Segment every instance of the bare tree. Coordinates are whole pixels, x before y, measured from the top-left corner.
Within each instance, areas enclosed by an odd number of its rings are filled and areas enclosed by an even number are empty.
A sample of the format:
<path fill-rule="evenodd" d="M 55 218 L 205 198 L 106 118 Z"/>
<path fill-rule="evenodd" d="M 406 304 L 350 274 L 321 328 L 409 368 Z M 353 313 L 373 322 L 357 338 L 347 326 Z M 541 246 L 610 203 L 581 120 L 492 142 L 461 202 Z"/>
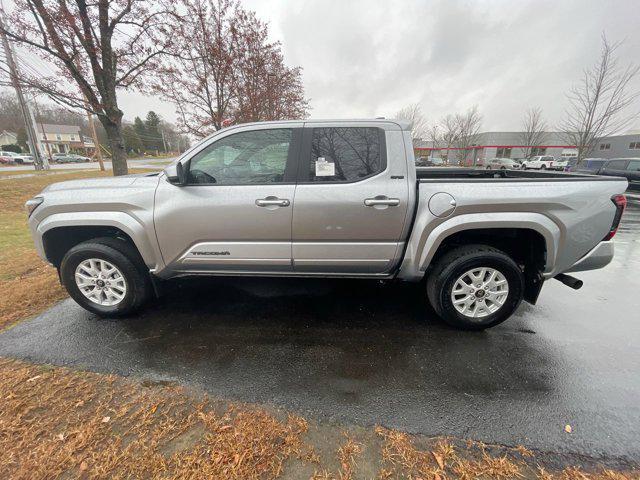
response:
<path fill-rule="evenodd" d="M 105 129 L 112 155 L 114 175 L 128 174 L 122 131 L 123 113 L 118 105 L 117 90 L 137 85 L 143 72 L 153 69 L 157 58 L 166 51 L 171 39 L 166 28 L 168 11 L 160 3 L 141 0 L 50 1 L 44 0 L 17 0 L 5 32 L 10 39 L 32 51 L 43 59 L 52 70 L 47 73 L 36 71 L 24 72 L 21 80 L 26 86 L 43 92 L 57 103 L 76 109 L 83 109 L 95 114 Z"/>
<path fill-rule="evenodd" d="M 561 127 L 567 138 L 578 149 L 578 158 L 581 159 L 593 149 L 598 139 L 619 132 L 627 126 L 638 117 L 638 112 L 627 112 L 629 106 L 640 96 L 640 91 L 631 89 L 631 84 L 640 71 L 640 65 L 630 64 L 625 67 L 619 65 L 616 53 L 622 42 L 610 43 L 603 33 L 601 51 L 599 60 L 591 67 L 585 70 L 581 81 L 573 87 L 568 95 L 569 103 L 566 118 Z"/>
<path fill-rule="evenodd" d="M 300 68 L 289 68 L 285 66 L 280 44 L 268 42 L 268 25 L 256 18 L 254 13 L 243 9 L 236 0 L 180 0 L 179 5 L 184 14 L 171 20 L 170 26 L 174 39 L 171 49 L 171 55 L 164 58 L 156 81 L 151 84 L 153 91 L 160 94 L 175 105 L 179 119 L 178 126 L 184 132 L 201 137 L 232 123 L 305 117 L 307 113 L 307 102 L 304 97 Z"/>
<path fill-rule="evenodd" d="M 459 125 L 457 121 L 456 116 L 450 114 L 442 119 L 441 124 L 442 132 L 440 136 L 441 144 L 443 148 L 446 148 L 446 159 L 448 163 L 449 157 L 449 152 L 451 148 L 455 148 L 456 143 L 459 135 Z"/>
<path fill-rule="evenodd" d="M 421 106 L 417 103 L 406 106 L 395 114 L 395 118 L 408 121 L 411 125 L 412 138 L 415 144 L 416 140 L 421 139 L 427 135 L 427 123 L 425 118 L 421 111 Z"/>
<path fill-rule="evenodd" d="M 530 158 L 533 152 L 533 148 L 543 144 L 546 137 L 545 131 L 547 127 L 545 122 L 542 117 L 542 110 L 538 107 L 528 109 L 523 119 L 522 126 L 521 143 L 523 146 L 522 148 L 525 158 Z"/>
<path fill-rule="evenodd" d="M 462 164 L 466 159 L 467 155 L 472 146 L 477 142 L 477 137 L 482 121 L 482 117 L 479 112 L 477 106 L 473 106 L 463 114 L 456 114 L 454 118 L 454 123 L 457 127 L 456 135 L 454 144 L 457 149 L 457 155 L 458 159 Z"/>

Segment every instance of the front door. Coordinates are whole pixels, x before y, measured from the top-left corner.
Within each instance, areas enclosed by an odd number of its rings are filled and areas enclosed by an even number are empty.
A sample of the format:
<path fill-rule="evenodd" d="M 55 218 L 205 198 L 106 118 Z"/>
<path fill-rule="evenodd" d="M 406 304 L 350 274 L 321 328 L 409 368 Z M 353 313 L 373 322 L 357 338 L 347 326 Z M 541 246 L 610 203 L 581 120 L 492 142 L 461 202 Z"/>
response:
<path fill-rule="evenodd" d="M 306 123 L 296 191 L 292 233 L 294 272 L 329 274 L 334 273 L 362 275 L 367 274 L 385 274 L 391 270 L 402 249 L 400 242 L 406 221 L 408 198 L 408 181 L 402 130 L 385 131 L 379 123 L 339 127 L 325 126 L 320 123 Z"/>
<path fill-rule="evenodd" d="M 196 153 L 186 164 L 188 186 L 176 186 L 161 178 L 156 194 L 154 218 L 158 240 L 164 261 L 170 271 L 190 273 L 241 272 L 284 272 L 292 270 L 291 247 L 291 226 L 295 187 L 295 170 L 302 132 L 302 128 L 259 128 L 239 127 L 218 135 L 214 141 Z"/>

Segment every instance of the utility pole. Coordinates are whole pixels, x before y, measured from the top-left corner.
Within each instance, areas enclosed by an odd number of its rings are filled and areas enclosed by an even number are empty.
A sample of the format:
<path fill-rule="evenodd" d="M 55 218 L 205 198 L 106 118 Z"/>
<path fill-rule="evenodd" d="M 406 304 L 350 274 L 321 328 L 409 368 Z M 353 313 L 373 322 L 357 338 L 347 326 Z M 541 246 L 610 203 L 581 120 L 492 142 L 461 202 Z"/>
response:
<path fill-rule="evenodd" d="M 164 133 L 164 131 L 161 126 L 160 129 L 160 130 L 163 143 L 164 151 L 166 155 L 167 152 L 167 146 Z"/>
<path fill-rule="evenodd" d="M 50 158 L 52 158 L 50 147 L 42 121 L 40 123 L 41 130 L 43 137 L 43 141 L 47 151 L 46 168 L 44 169 L 49 169 L 48 160 Z M 33 102 L 36 110 L 36 114 L 40 117 L 40 114 L 38 110 L 38 104 L 33 96 Z M 42 144 L 40 144 L 41 151 L 43 151 Z M 37 125 L 34 118 L 34 125 Z M 32 116 L 33 118 L 33 113 Z"/>
<path fill-rule="evenodd" d="M 13 56 L 13 51 L 5 32 L 5 25 L 4 10 L 0 5 L 0 34 L 5 52 L 7 64 L 9 68 L 11 80 L 16 92 L 25 124 L 28 141 L 31 147 L 34 158 L 34 166 L 36 170 L 49 169 L 48 159 L 41 154 L 38 143 L 37 131 L 35 125 L 35 119 L 31 110 L 25 100 L 20 83 L 20 77 L 18 69 Z"/>

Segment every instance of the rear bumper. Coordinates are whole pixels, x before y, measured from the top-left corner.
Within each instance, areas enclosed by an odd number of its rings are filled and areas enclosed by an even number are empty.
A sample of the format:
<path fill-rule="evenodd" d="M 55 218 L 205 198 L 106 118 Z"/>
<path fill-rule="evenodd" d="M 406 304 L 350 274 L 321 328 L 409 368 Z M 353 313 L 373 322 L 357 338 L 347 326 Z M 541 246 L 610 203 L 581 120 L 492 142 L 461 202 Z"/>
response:
<path fill-rule="evenodd" d="M 567 273 L 592 270 L 602 268 L 610 263 L 614 255 L 614 245 L 612 241 L 602 241 L 598 245 L 579 260 L 563 273 Z"/>

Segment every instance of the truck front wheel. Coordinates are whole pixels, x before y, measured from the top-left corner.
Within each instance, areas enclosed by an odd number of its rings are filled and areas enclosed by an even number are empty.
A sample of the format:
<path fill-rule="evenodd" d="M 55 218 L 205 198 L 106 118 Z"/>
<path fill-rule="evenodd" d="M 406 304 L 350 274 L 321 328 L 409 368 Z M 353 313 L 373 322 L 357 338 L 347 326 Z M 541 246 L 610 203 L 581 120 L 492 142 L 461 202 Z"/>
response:
<path fill-rule="evenodd" d="M 435 264 L 427 280 L 427 293 L 431 304 L 438 315 L 446 322 L 454 327 L 471 330 L 481 330 L 497 325 L 511 316 L 522 300 L 524 289 L 524 278 L 521 270 L 514 260 L 500 250 L 484 245 L 471 245 L 456 248 L 442 256 Z"/>
<path fill-rule="evenodd" d="M 149 278 L 134 247 L 124 240 L 106 237 L 90 240 L 76 245 L 67 252 L 60 265 L 60 275 L 62 282 L 70 296 L 83 308 L 104 317 L 116 317 L 131 313 L 140 307 L 152 292 Z"/>

